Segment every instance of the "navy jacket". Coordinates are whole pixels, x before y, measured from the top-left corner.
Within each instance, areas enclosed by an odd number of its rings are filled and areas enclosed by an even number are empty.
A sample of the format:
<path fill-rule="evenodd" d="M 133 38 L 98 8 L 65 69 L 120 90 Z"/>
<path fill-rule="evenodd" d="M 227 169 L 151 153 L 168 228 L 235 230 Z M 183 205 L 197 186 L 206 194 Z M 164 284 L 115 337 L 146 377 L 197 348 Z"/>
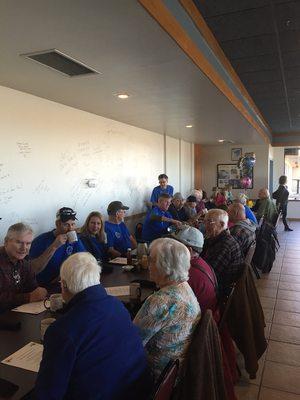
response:
<path fill-rule="evenodd" d="M 46 332 L 44 340 L 44 352 L 35 388 L 35 398 L 43 400 L 66 399 L 79 400 L 137 400 L 146 399 L 150 392 L 149 377 L 145 353 L 137 329 L 133 324 L 126 309 L 117 298 L 107 295 L 105 289 L 100 285 L 95 285 L 77 294 L 68 304 L 66 313 L 50 326 Z"/>

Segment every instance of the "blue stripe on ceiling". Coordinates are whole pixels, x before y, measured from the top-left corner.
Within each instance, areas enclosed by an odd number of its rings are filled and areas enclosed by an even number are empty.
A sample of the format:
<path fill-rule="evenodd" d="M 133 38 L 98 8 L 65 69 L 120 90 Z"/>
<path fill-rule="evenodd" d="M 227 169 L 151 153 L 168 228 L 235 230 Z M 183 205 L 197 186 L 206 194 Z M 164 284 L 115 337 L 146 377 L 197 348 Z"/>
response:
<path fill-rule="evenodd" d="M 262 128 L 266 133 L 270 137 L 271 137 L 268 130 L 247 100 L 236 86 L 231 77 L 227 71 L 209 46 L 204 38 L 194 24 L 191 18 L 177 0 L 162 0 L 165 5 L 178 22 L 184 29 L 206 58 L 215 69 L 235 95 L 244 105 L 246 109 L 249 113 Z"/>

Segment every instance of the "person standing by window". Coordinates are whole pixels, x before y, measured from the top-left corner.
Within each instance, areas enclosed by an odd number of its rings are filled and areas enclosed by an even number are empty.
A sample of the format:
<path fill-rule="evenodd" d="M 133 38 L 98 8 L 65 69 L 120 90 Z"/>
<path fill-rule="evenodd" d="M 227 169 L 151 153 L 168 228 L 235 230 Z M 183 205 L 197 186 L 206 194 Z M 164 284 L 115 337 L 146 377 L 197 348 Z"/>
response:
<path fill-rule="evenodd" d="M 287 176 L 284 175 L 279 177 L 279 185 L 278 189 L 274 192 L 272 196 L 276 201 L 276 205 L 278 209 L 278 212 L 282 211 L 282 219 L 285 229 L 285 231 L 294 231 L 288 225 L 286 218 L 287 216 L 287 208 L 288 202 L 289 192 L 287 189 Z"/>

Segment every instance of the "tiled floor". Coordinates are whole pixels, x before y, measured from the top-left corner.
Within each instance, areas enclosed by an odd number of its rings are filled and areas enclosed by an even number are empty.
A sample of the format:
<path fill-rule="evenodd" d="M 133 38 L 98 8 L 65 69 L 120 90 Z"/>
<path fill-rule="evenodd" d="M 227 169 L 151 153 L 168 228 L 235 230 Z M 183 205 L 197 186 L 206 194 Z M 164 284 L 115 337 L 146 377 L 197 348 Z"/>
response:
<path fill-rule="evenodd" d="M 295 230 L 291 232 L 284 232 L 282 225 L 278 227 L 280 246 L 276 259 L 270 274 L 264 274 L 261 279 L 256 281 L 267 324 L 266 332 L 269 341 L 267 351 L 260 361 L 260 366 L 256 380 L 252 381 L 242 378 L 236 388 L 236 393 L 239 400 L 300 400 L 300 222 L 292 222 L 291 227 Z"/>

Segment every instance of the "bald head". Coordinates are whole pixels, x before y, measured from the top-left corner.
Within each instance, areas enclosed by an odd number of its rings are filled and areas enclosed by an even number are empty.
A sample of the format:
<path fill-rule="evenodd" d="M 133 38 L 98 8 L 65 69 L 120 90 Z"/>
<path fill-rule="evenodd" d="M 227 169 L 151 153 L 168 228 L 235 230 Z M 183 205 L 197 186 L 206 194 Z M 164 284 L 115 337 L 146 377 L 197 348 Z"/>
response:
<path fill-rule="evenodd" d="M 238 203 L 234 203 L 230 205 L 228 209 L 229 220 L 234 223 L 241 221 L 246 219 L 245 210 L 244 206 L 242 204 Z"/>

